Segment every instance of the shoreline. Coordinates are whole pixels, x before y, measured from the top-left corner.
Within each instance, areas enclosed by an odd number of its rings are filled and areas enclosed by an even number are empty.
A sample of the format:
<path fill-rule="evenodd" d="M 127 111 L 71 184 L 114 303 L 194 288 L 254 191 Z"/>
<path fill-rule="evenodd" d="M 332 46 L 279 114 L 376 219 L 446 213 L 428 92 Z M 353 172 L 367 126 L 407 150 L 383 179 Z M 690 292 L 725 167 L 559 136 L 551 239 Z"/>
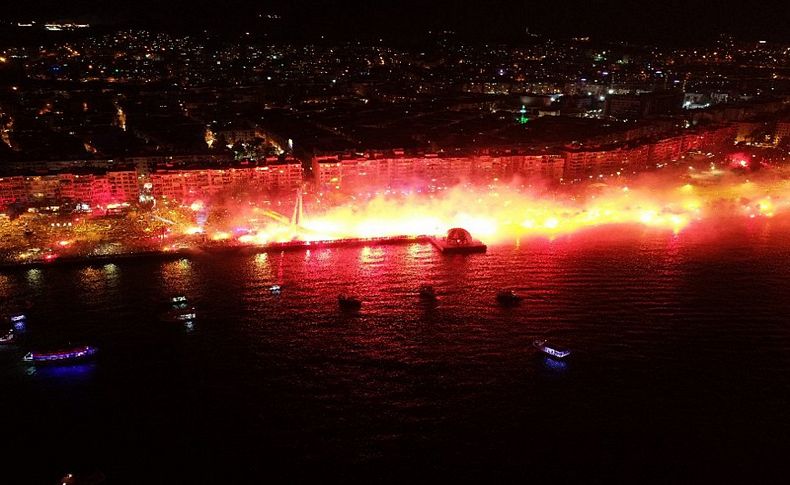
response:
<path fill-rule="evenodd" d="M 270 243 L 263 245 L 222 244 L 204 244 L 193 247 L 171 250 L 145 250 L 105 255 L 85 255 L 63 256 L 50 260 L 40 260 L 24 262 L 8 262 L 0 263 L 0 271 L 10 271 L 22 269 L 29 269 L 53 266 L 63 266 L 83 264 L 106 264 L 122 261 L 138 259 L 176 259 L 202 257 L 225 254 L 254 254 L 278 251 L 289 251 L 308 250 L 314 248 L 351 247 L 357 247 L 369 245 L 399 245 L 415 243 L 436 245 L 436 238 L 426 235 L 411 236 L 402 235 L 398 236 L 344 239 L 313 241 L 294 241 Z"/>

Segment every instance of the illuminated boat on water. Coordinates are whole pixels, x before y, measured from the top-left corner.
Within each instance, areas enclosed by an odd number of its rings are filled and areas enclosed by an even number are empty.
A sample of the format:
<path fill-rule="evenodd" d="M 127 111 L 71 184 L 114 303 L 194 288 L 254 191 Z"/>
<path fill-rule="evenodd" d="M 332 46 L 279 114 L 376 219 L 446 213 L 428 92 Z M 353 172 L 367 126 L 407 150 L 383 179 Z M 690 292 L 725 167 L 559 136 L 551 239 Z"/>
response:
<path fill-rule="evenodd" d="M 511 290 L 504 290 L 497 293 L 496 300 L 500 305 L 505 306 L 512 306 L 516 305 L 520 303 L 523 298 Z"/>
<path fill-rule="evenodd" d="M 362 305 L 362 301 L 354 297 L 349 296 L 345 294 L 340 294 L 338 297 L 338 303 L 341 309 L 346 310 L 359 310 Z"/>
<path fill-rule="evenodd" d="M 88 359 L 94 356 L 98 350 L 94 347 L 88 345 L 53 351 L 41 352 L 34 351 L 26 354 L 23 359 L 26 362 L 31 362 L 36 364 L 63 363 L 80 361 Z"/>
<path fill-rule="evenodd" d="M 280 285 L 275 284 L 275 285 L 270 286 L 269 291 L 273 294 L 277 295 L 281 294 L 282 290 L 282 286 Z"/>
<path fill-rule="evenodd" d="M 182 322 L 191 321 L 196 318 L 196 310 L 194 307 L 188 306 L 185 303 L 184 306 L 175 307 L 169 311 L 164 314 L 163 318 L 166 320 L 176 322 Z"/>
<path fill-rule="evenodd" d="M 191 321 L 195 319 L 196 318 L 196 314 L 193 309 L 191 309 L 187 311 L 182 313 L 178 313 L 174 315 L 174 319 L 178 321 Z"/>
<path fill-rule="evenodd" d="M 13 329 L 11 329 L 6 335 L 2 336 L 0 336 L 0 345 L 5 344 L 10 344 L 14 342 L 15 340 L 15 335 Z"/>
<path fill-rule="evenodd" d="M 538 339 L 533 342 L 533 345 L 539 350 L 550 357 L 558 359 L 564 359 L 570 355 L 571 351 L 567 349 L 555 347 L 548 345 L 547 340 L 543 339 Z"/>
<path fill-rule="evenodd" d="M 165 313 L 162 317 L 165 320 L 173 322 L 182 322 L 189 327 L 196 318 L 196 311 L 195 307 L 190 305 L 186 296 L 182 295 L 178 295 L 171 298 L 170 297 L 171 309 Z"/>
<path fill-rule="evenodd" d="M 27 321 L 26 319 L 26 315 L 22 314 L 16 314 L 9 317 L 12 325 L 15 330 L 21 331 L 25 329 Z"/>

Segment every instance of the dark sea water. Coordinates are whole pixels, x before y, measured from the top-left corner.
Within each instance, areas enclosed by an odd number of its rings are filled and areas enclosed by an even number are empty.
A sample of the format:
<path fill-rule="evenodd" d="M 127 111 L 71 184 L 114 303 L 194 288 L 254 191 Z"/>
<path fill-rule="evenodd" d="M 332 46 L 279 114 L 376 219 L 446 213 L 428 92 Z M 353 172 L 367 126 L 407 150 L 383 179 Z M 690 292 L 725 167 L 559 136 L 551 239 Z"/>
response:
<path fill-rule="evenodd" d="M 20 346 L 0 349 L 0 405 L 3 455 L 0 484 L 55 484 L 65 472 L 100 470 L 111 484 L 364 482 L 369 483 L 459 482 L 578 483 L 786 483 L 790 439 L 790 229 L 776 221 L 748 221 L 685 231 L 679 235 L 620 228 L 604 229 L 554 240 L 534 239 L 490 247 L 487 255 L 441 256 L 429 245 L 350 248 L 170 261 L 148 260 L 24 269 L 0 273 L 0 311 L 9 314 L 31 300 L 28 329 Z M 101 351 L 94 363 L 65 367 L 34 368 L 20 361 L 28 348 L 61 344 L 69 341 L 96 344 Z M 193 330 L 160 319 L 168 296 L 186 294 L 199 311 Z M 541 335 L 576 352 L 566 364 L 538 356 L 530 343 Z M 358 295 L 365 302 L 358 315 L 340 312 L 335 297 L 343 291 Z M 511 288 L 526 297 L 519 307 L 500 308 L 493 299 L 500 288 Z M 423 283 L 435 285 L 440 297 L 436 305 L 420 303 L 415 290 Z M 279 297 L 267 291 L 272 283 L 285 286 Z"/>

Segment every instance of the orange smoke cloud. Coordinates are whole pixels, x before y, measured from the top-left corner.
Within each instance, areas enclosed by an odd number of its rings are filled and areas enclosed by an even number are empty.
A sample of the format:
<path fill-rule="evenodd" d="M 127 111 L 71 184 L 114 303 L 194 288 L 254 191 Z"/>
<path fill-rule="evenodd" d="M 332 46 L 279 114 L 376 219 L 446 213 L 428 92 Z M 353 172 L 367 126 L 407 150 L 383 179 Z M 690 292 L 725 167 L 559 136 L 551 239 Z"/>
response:
<path fill-rule="evenodd" d="M 238 238 L 241 243 L 260 244 L 293 240 L 317 240 L 376 237 L 400 235 L 428 235 L 443 234 L 451 227 L 464 227 L 476 237 L 488 243 L 505 242 L 532 236 L 554 237 L 593 227 L 625 224 L 678 233 L 694 222 L 721 216 L 768 217 L 788 211 L 790 196 L 790 182 L 776 178 L 750 182 L 740 176 L 717 174 L 716 179 L 689 182 L 667 181 L 655 176 L 645 177 L 629 186 L 593 185 L 582 190 L 554 192 L 532 192 L 504 186 L 475 188 L 461 186 L 432 194 L 380 195 L 364 200 L 357 200 L 314 214 L 307 205 L 305 218 L 299 226 L 287 224 L 287 218 L 245 220 L 240 216 L 233 221 L 249 228 L 250 232 Z M 222 233 L 231 232 L 230 228 L 221 228 Z"/>

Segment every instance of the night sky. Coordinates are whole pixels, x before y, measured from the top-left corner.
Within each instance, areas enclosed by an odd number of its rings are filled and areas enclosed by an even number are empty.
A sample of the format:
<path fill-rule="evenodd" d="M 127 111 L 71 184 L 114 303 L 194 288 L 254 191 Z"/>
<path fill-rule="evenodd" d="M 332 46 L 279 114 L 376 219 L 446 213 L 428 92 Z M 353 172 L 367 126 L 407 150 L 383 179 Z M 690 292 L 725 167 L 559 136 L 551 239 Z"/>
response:
<path fill-rule="evenodd" d="M 283 16 L 277 28 L 295 37 L 309 38 L 323 34 L 331 37 L 352 38 L 384 37 L 390 39 L 406 38 L 432 30 L 450 29 L 469 39 L 519 39 L 527 27 L 533 32 L 557 36 L 591 35 L 596 38 L 668 43 L 706 42 L 721 33 L 728 33 L 744 39 L 789 41 L 790 7 L 784 0 L 751 1 L 667 0 L 643 1 L 627 0 L 547 1 L 488 0 L 484 1 L 416 0 L 320 1 L 294 0 L 275 2 L 245 0 L 201 1 L 173 0 L 144 0 L 122 3 L 94 0 L 71 2 L 48 0 L 17 3 L 3 7 L 9 18 L 35 17 L 43 20 L 75 17 L 93 22 L 135 23 L 160 29 L 187 30 L 207 28 L 229 32 L 256 28 L 257 13 L 275 13 Z"/>

